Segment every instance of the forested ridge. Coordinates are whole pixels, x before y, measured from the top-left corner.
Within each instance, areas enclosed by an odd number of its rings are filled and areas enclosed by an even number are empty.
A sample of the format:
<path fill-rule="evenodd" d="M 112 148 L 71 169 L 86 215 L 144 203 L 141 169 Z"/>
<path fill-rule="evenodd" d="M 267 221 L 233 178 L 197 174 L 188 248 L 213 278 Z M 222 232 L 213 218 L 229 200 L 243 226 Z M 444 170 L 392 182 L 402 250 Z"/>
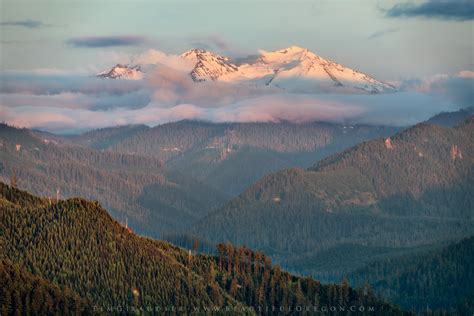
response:
<path fill-rule="evenodd" d="M 194 121 L 182 121 L 160 125 L 137 134 L 109 147 L 110 151 L 125 153 L 130 153 L 159 158 L 166 162 L 167 167 L 172 170 L 178 170 L 231 195 L 239 194 L 256 180 L 271 172 L 292 166 L 306 167 L 315 161 L 335 152 L 342 150 L 365 140 L 394 133 L 397 129 L 392 127 L 360 125 L 350 126 L 319 122 L 315 122 L 296 124 L 288 122 L 270 123 L 214 123 Z"/>
<path fill-rule="evenodd" d="M 110 127 L 102 128 L 86 132 L 82 134 L 62 138 L 63 141 L 69 141 L 72 143 L 96 149 L 105 149 L 123 141 L 140 133 L 149 129 L 149 127 L 145 125 L 123 125 L 125 126 Z"/>
<path fill-rule="evenodd" d="M 472 218 L 472 207 L 474 203 L 474 198 L 470 193 L 474 187 L 473 173 L 474 159 L 474 145 L 472 141 L 474 134 L 473 116 L 468 121 L 455 128 L 449 128 L 427 124 L 419 124 L 404 131 L 389 139 L 389 145 L 380 141 L 372 141 L 360 144 L 339 154 L 334 155 L 320 161 L 309 170 L 319 172 L 342 172 L 350 170 L 369 180 L 372 187 L 370 191 L 381 203 L 376 207 L 385 212 L 398 214 L 439 216 Z M 408 200 L 408 208 L 397 200 L 403 199 Z M 416 203 L 416 207 L 411 206 Z"/>
<path fill-rule="evenodd" d="M 44 132 L 20 129 L 0 123 L 0 178 L 7 182 L 15 175 L 18 187 L 43 196 L 56 196 L 57 192 L 63 197 L 80 196 L 101 202 L 115 217 L 124 221 L 127 217 L 130 223 L 137 231 L 155 237 L 187 227 L 227 201 L 263 175 L 294 165 L 309 166 L 311 162 L 370 137 L 389 134 L 396 129 L 388 127 L 360 126 L 345 126 L 323 123 L 311 123 L 300 125 L 284 122 L 280 123 L 216 124 L 192 121 L 181 121 L 151 128 L 141 125 L 133 125 L 99 129 L 75 136 L 60 136 Z"/>
<path fill-rule="evenodd" d="M 461 109 L 457 111 L 447 112 L 442 112 L 430 118 L 427 122 L 431 124 L 440 125 L 448 127 L 454 127 L 460 124 L 474 114 L 474 107 L 472 106 L 467 108 Z"/>
<path fill-rule="evenodd" d="M 98 203 L 77 198 L 55 201 L 34 197 L 0 182 L 0 230 L 1 260 L 13 266 L 4 268 L 14 281 L 2 283 L 1 293 L 10 293 L 10 302 L 15 302 L 18 295 L 30 299 L 39 289 L 27 285 L 20 287 L 15 270 L 22 269 L 28 273 L 23 278 L 35 279 L 30 282 L 46 282 L 41 292 L 49 299 L 41 308 L 48 311 L 63 311 L 66 306 L 87 315 L 92 307 L 93 312 L 119 314 L 119 307 L 132 312 L 142 309 L 159 315 L 166 308 L 182 308 L 174 312 L 205 311 L 205 307 L 228 308 L 249 313 L 274 314 L 272 307 L 283 308 L 285 314 L 295 312 L 296 306 L 310 306 L 320 308 L 365 308 L 364 314 L 397 315 L 403 314 L 399 309 L 375 297 L 369 288 L 354 290 L 345 282 L 341 285 L 324 285 L 310 278 L 301 278 L 291 275 L 272 265 L 270 259 L 260 252 L 254 252 L 247 248 L 221 244 L 218 248 L 218 256 L 214 257 L 188 252 L 167 243 L 138 236 L 112 219 Z M 25 313 L 32 312 L 36 302 L 22 306 Z M 12 304 L 1 300 L 3 310 L 12 310 Z M 58 296 L 57 287 L 62 288 L 64 297 Z M 66 299 L 70 304 L 63 304 Z"/>
<path fill-rule="evenodd" d="M 163 162 L 157 158 L 101 151 L 90 148 L 60 143 L 46 134 L 39 134 L 26 129 L 17 129 L 0 123 L 0 178 L 7 182 L 14 177 L 17 186 L 43 196 L 49 196 L 55 199 L 58 192 L 61 197 L 80 196 L 101 202 L 112 212 L 115 217 L 123 221 L 128 217 L 130 224 L 148 235 L 157 236 L 165 230 L 175 229 L 179 227 L 184 227 L 204 213 L 225 202 L 226 196 L 196 180 L 176 172 L 171 173 L 164 169 Z M 155 204 L 146 203 L 148 196 L 153 196 Z"/>
<path fill-rule="evenodd" d="M 2 260 L 0 263 L 0 279 L 2 283 L 0 287 L 0 303 L 1 307 L 0 312 L 1 315 L 22 315 L 26 314 L 39 315 L 69 315 L 92 314 L 93 310 L 91 302 L 86 301 L 67 288 L 62 288 L 56 284 L 41 278 L 33 275 L 24 268 L 7 260 Z"/>
<path fill-rule="evenodd" d="M 157 156 L 161 158 L 164 153 L 175 147 L 181 152 L 204 145 L 209 149 L 222 148 L 229 146 L 248 146 L 268 149 L 280 152 L 309 152 L 328 145 L 344 133 L 346 141 L 355 136 L 362 139 L 373 133 L 382 133 L 393 132 L 396 128 L 358 125 L 354 126 L 346 126 L 321 122 L 316 122 L 297 124 L 288 122 L 270 123 L 212 123 L 200 121 L 185 121 L 159 125 L 127 139 L 109 148 L 121 152 L 128 153 L 133 152 L 148 156 Z M 180 153 L 175 151 L 174 156 Z"/>
<path fill-rule="evenodd" d="M 264 251 L 285 267 L 293 271 L 333 280 L 341 276 L 338 270 L 348 272 L 352 268 L 347 265 L 348 257 L 355 261 L 352 270 L 384 257 L 395 257 L 440 244 L 472 235 L 474 231 L 473 165 L 474 149 L 474 126 L 472 117 L 454 129 L 427 124 L 419 124 L 392 137 L 369 141 L 324 159 L 308 170 L 292 168 L 262 178 L 240 196 L 202 220 L 192 231 L 195 235 L 210 243 L 226 240 Z"/>
<path fill-rule="evenodd" d="M 415 309 L 419 311 L 444 311 L 449 314 L 468 315 L 474 313 L 474 269 L 472 265 L 474 261 L 474 237 L 469 237 L 443 248 L 430 251 L 420 255 L 409 255 L 377 261 L 355 271 L 349 275 L 349 279 L 356 284 L 360 285 L 369 282 L 376 292 L 407 309 Z"/>

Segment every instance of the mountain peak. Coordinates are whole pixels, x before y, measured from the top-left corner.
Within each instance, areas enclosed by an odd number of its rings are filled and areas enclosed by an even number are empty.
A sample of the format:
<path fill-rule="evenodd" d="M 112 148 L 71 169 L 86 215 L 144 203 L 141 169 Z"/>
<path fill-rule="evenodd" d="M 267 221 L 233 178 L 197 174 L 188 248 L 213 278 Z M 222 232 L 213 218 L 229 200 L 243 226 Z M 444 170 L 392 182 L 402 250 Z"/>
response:
<path fill-rule="evenodd" d="M 261 59 L 265 62 L 269 63 L 282 62 L 288 62 L 294 60 L 300 60 L 305 57 L 307 53 L 311 53 L 308 49 L 297 46 L 290 46 L 290 47 L 274 51 L 266 52 L 268 51 L 261 51 Z"/>
<path fill-rule="evenodd" d="M 292 53 L 310 51 L 306 48 L 301 47 L 299 46 L 293 45 L 276 51 L 274 52 L 285 53 Z"/>
<path fill-rule="evenodd" d="M 226 57 L 205 49 L 200 48 L 196 48 L 187 51 L 180 55 L 180 57 L 187 59 L 193 59 L 197 61 L 205 59 L 212 58 L 221 59 L 227 61 L 231 59 L 227 57 Z"/>
<path fill-rule="evenodd" d="M 105 79 L 121 79 L 138 80 L 143 78 L 143 72 L 140 65 L 126 65 L 117 63 L 111 70 L 101 72 L 95 75 L 98 77 Z"/>
<path fill-rule="evenodd" d="M 370 93 L 391 92 L 396 91 L 394 87 L 386 83 L 379 81 L 368 75 L 323 58 L 303 47 L 294 45 L 275 51 L 261 51 L 258 58 L 251 58 L 244 62 L 234 64 L 230 58 L 201 48 L 190 49 L 179 56 L 195 65 L 189 73 L 193 81 L 197 82 L 210 81 L 221 81 L 234 84 L 246 84 L 268 86 L 290 92 L 315 93 L 321 92 L 354 93 Z M 134 66 L 117 64 L 114 68 L 96 75 L 101 78 L 142 79 L 143 73 L 138 66 Z"/>
<path fill-rule="evenodd" d="M 192 49 L 180 55 L 181 57 L 186 59 L 195 61 L 196 63 L 194 68 L 190 73 L 190 75 L 194 81 L 198 82 L 207 81 L 215 81 L 220 77 L 227 74 L 235 72 L 239 69 L 236 66 L 230 62 L 230 58 L 219 55 L 213 52 L 202 49 Z"/>

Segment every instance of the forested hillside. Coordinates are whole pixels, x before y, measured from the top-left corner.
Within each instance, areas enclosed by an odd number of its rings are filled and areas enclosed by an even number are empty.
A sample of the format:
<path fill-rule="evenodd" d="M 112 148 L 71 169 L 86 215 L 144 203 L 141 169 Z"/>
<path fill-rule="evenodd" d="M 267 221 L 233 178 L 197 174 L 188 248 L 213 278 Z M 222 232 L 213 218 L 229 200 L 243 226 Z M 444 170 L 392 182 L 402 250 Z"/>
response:
<path fill-rule="evenodd" d="M 130 225 L 147 234 L 157 236 L 164 231 L 185 227 L 225 201 L 228 197 L 185 175 L 170 172 L 164 169 L 163 162 L 157 158 L 100 151 L 94 149 L 63 143 L 47 134 L 40 134 L 24 129 L 18 129 L 2 124 L 0 128 L 0 179 L 7 181 L 15 180 L 17 186 L 43 196 L 48 196 L 55 200 L 58 196 L 63 197 L 80 196 L 99 201 L 108 207 L 116 218 L 124 221 L 128 217 Z M 148 203 L 150 195 L 155 204 Z"/>
<path fill-rule="evenodd" d="M 337 256 L 349 244 L 351 260 L 356 261 L 355 268 L 388 255 L 410 252 L 417 248 L 465 237 L 474 233 L 473 161 L 474 153 L 474 125 L 472 118 L 454 129 L 426 124 L 421 124 L 400 133 L 389 139 L 378 139 L 361 144 L 341 153 L 324 159 L 308 170 L 293 168 L 264 177 L 238 197 L 200 222 L 193 231 L 200 238 L 213 242 L 226 240 L 266 251 L 277 261 L 293 271 L 308 273 L 329 279 L 339 276 L 328 271 L 329 265 L 316 263 L 326 259 L 318 256 L 325 253 L 333 255 L 332 271 L 348 268 L 345 256 Z"/>
<path fill-rule="evenodd" d="M 96 149 L 105 149 L 123 141 L 149 129 L 149 127 L 145 125 L 125 125 L 123 126 L 111 127 L 94 130 L 78 135 L 66 137 L 63 137 L 63 139 L 68 140 L 73 143 L 89 147 Z"/>
<path fill-rule="evenodd" d="M 474 107 L 468 107 L 468 108 L 457 110 L 459 111 L 447 112 L 442 112 L 434 116 L 427 121 L 427 123 L 439 125 L 449 127 L 454 127 L 460 124 L 474 114 Z"/>
<path fill-rule="evenodd" d="M 373 286 L 376 292 L 407 309 L 414 308 L 419 311 L 434 310 L 444 310 L 450 314 L 467 315 L 474 313 L 474 269 L 472 265 L 474 261 L 474 237 L 470 237 L 444 248 L 431 251 L 422 255 L 415 255 L 403 256 L 375 262 L 350 274 L 349 279 L 356 284 L 362 285 L 368 282 Z"/>
<path fill-rule="evenodd" d="M 35 276 L 22 267 L 3 259 L 0 263 L 0 278 L 1 282 L 0 289 L 0 315 L 25 315 L 29 314 L 36 315 L 68 315 L 93 314 L 93 307 L 91 303 L 81 298 L 76 294 L 67 288 L 62 288 L 56 284 L 36 276 Z"/>
<path fill-rule="evenodd" d="M 67 197 L 80 196 L 99 201 L 107 207 L 116 218 L 124 221 L 128 218 L 130 225 L 138 231 L 151 236 L 157 236 L 188 227 L 227 201 L 263 175 L 291 166 L 309 166 L 311 162 L 362 140 L 391 132 L 393 128 L 363 126 L 341 126 L 332 124 L 316 123 L 298 125 L 289 123 L 218 124 L 190 121 L 183 121 L 159 126 L 151 129 L 142 125 L 133 125 L 99 129 L 76 136 L 63 137 L 43 132 L 15 128 L 4 124 L 0 124 L 0 178 L 7 182 L 14 178 L 17 186 L 43 196 L 50 196 L 54 199 L 57 195 Z"/>
<path fill-rule="evenodd" d="M 259 178 L 271 172 L 293 166 L 308 167 L 315 161 L 328 155 L 369 139 L 392 134 L 397 130 L 391 127 L 365 126 L 347 126 L 318 122 L 297 124 L 287 122 L 273 123 L 223 123 L 219 124 L 194 121 L 183 121 L 156 126 L 107 148 L 111 151 L 130 154 L 137 154 L 150 157 L 156 157 L 164 161 L 168 169 L 185 173 L 230 195 L 237 195 Z"/>
<path fill-rule="evenodd" d="M 238 312 L 272 314 L 272 306 L 284 308 L 282 314 L 294 313 L 298 305 L 321 309 L 361 308 L 386 315 L 401 315 L 401 310 L 376 298 L 368 288 L 357 290 L 350 288 L 346 282 L 341 285 L 324 285 L 310 278 L 297 278 L 272 265 L 270 259 L 263 254 L 241 247 L 236 248 L 229 244 L 218 246 L 218 257 L 193 254 L 166 243 L 138 236 L 112 219 L 99 204 L 77 198 L 55 201 L 33 197 L 24 192 L 0 183 L 0 243 L 2 247 L 1 260 L 15 266 L 4 268 L 11 281 L 1 283 L 1 293 L 15 293 L 10 295 L 15 303 L 18 295 L 27 297 L 40 291 L 49 298 L 40 308 L 49 311 L 58 310 L 64 313 L 67 308 L 74 308 L 88 315 L 90 301 L 94 311 L 109 313 L 132 313 L 138 309 L 160 314 L 174 307 L 174 313 L 192 312 L 205 312 L 206 308 L 219 310 L 225 308 Z M 21 269 L 28 272 L 22 276 L 25 284 L 20 284 L 17 272 L 10 270 Z M 31 289 L 28 284 L 46 282 L 43 289 Z M 31 312 L 38 307 L 24 303 L 22 307 L 25 312 Z M 65 306 L 62 302 L 66 299 L 75 303 Z M 62 289 L 61 296 L 57 291 L 58 287 Z"/>

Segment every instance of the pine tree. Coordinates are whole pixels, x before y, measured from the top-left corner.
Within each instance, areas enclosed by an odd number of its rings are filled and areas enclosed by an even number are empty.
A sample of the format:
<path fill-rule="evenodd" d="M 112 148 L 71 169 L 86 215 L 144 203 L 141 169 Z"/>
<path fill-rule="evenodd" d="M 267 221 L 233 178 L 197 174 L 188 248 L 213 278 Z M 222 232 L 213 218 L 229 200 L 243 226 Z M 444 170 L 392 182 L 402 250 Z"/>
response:
<path fill-rule="evenodd" d="M 10 179 L 10 186 L 13 188 L 17 188 L 17 177 L 15 167 L 14 169 L 13 167 L 12 172 Z"/>
<path fill-rule="evenodd" d="M 236 278 L 233 278 L 231 282 L 229 292 L 232 297 L 236 297 L 239 287 L 238 282 Z"/>
<path fill-rule="evenodd" d="M 194 255 L 198 254 L 197 253 L 198 247 L 198 240 L 195 238 L 193 242 L 193 247 Z"/>

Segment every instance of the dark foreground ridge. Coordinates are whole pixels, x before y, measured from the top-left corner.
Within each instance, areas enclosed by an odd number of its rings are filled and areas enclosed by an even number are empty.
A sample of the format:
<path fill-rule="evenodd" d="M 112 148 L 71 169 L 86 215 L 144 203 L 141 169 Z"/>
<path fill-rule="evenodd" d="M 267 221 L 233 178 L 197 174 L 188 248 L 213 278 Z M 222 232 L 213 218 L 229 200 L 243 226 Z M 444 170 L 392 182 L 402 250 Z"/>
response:
<path fill-rule="evenodd" d="M 165 242 L 140 237 L 118 223 L 97 203 L 77 198 L 55 201 L 34 197 L 27 193 L 0 183 L 0 235 L 2 271 L 12 281 L 2 282 L 1 293 L 4 298 L 1 302 L 2 315 L 14 314 L 19 310 L 24 313 L 65 313 L 69 310 L 84 314 L 97 313 L 127 314 L 139 311 L 160 314 L 167 310 L 171 312 L 206 313 L 206 309 L 227 310 L 250 314 L 298 313 L 302 309 L 338 311 L 342 310 L 370 315 L 403 315 L 400 309 L 375 297 L 369 287 L 355 291 L 345 282 L 340 285 L 324 285 L 310 278 L 300 278 L 283 271 L 261 252 L 255 252 L 243 247 L 235 248 L 231 244 L 219 245 L 217 257 L 194 254 Z"/>

